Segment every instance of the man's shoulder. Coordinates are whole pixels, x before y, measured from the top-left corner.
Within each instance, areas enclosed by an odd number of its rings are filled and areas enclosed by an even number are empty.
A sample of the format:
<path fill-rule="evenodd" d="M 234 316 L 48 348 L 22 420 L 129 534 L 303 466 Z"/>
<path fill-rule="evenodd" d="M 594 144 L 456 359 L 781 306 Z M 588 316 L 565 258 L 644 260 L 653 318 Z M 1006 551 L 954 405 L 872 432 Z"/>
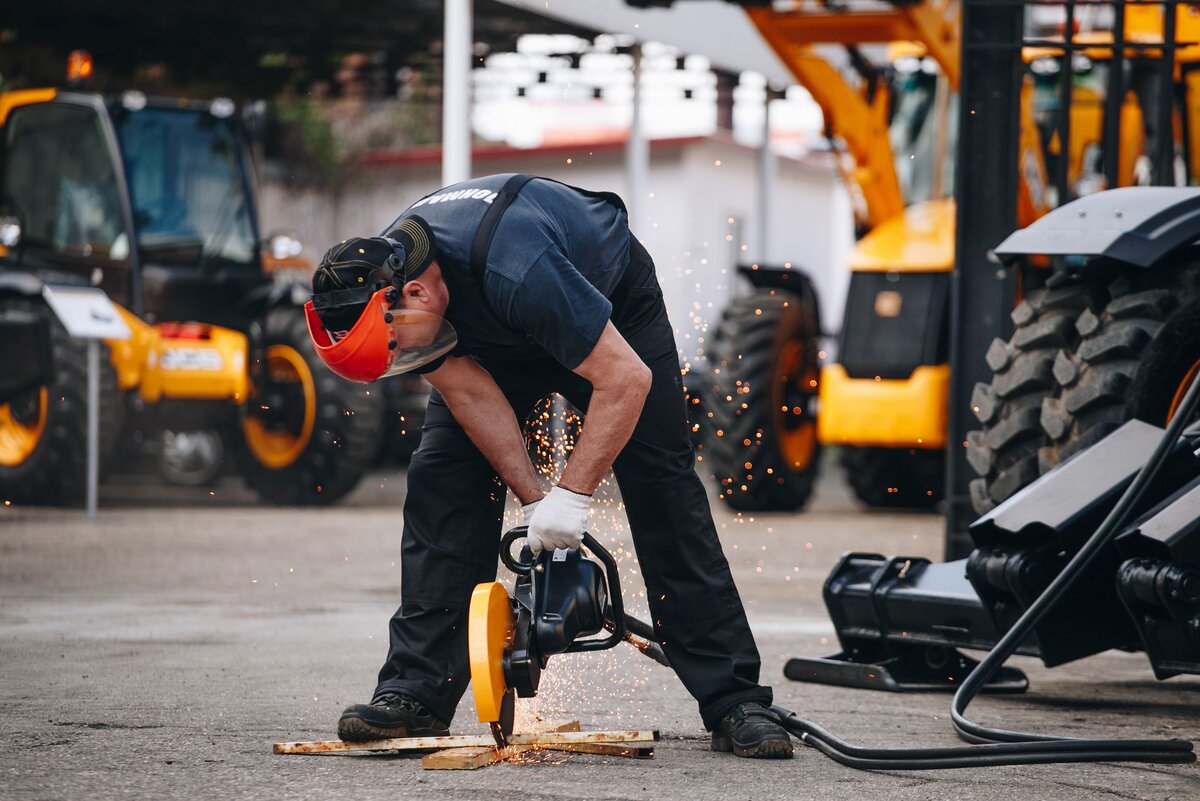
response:
<path fill-rule="evenodd" d="M 416 201 L 406 210 L 405 215 L 412 213 L 420 213 L 419 210 L 445 203 L 461 205 L 465 202 L 489 205 L 495 200 L 507 176 L 495 175 L 463 182 L 442 188 Z"/>

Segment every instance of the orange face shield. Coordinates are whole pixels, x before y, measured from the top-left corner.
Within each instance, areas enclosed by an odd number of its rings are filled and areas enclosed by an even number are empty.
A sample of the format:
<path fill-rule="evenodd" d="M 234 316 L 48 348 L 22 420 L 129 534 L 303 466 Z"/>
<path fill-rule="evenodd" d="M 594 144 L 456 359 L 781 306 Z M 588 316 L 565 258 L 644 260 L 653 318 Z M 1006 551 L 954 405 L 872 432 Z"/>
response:
<path fill-rule="evenodd" d="M 304 309 L 309 332 L 319 357 L 335 374 L 352 381 L 367 383 L 389 376 L 404 373 L 426 365 L 450 352 L 457 343 L 457 336 L 452 326 L 443 318 L 428 312 L 391 308 L 386 296 L 391 289 L 383 288 L 373 293 L 360 316 L 347 332 L 333 335 L 324 327 L 311 301 L 306 303 Z"/>

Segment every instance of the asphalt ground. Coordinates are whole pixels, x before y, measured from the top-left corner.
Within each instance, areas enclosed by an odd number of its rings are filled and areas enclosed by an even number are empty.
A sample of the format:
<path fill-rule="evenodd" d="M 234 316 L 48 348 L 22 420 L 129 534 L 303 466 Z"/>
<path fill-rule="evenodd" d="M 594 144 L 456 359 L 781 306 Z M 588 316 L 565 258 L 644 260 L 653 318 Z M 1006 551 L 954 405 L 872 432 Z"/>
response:
<path fill-rule="evenodd" d="M 0 508 L 0 799 L 400 799 L 852 799 L 1200 799 L 1200 770 L 1192 766 L 1073 765 L 907 773 L 863 773 L 842 767 L 801 746 L 793 761 L 757 762 L 711 752 L 693 703 L 673 675 L 630 649 L 553 658 L 537 699 L 518 702 L 520 721 L 577 719 L 588 729 L 658 728 L 664 734 L 653 761 L 545 753 L 475 771 L 424 771 L 414 756 L 276 756 L 270 748 L 277 741 L 331 738 L 342 707 L 368 699 L 386 648 L 386 623 L 398 600 L 401 475 L 377 474 L 340 507 L 318 510 L 267 508 L 232 483 L 210 491 L 130 485 L 105 486 L 99 521 L 88 525 L 76 511 Z M 847 549 L 937 557 L 942 546 L 940 516 L 863 512 L 836 479 L 827 479 L 805 514 L 740 517 L 718 507 L 717 522 L 763 656 L 763 680 L 774 686 L 778 702 L 854 741 L 875 746 L 953 745 L 945 694 L 896 695 L 792 683 L 782 676 L 782 665 L 792 655 L 826 655 L 837 649 L 820 600 L 821 583 L 839 554 Z M 1200 738 L 1200 676 L 1157 682 L 1141 654 L 1108 653 L 1049 671 L 1030 658 L 1012 662 L 1029 673 L 1033 688 L 1025 697 L 985 697 L 971 708 L 975 720 L 1064 735 Z M 609 500 L 592 527 L 618 552 L 629 606 L 645 609 L 640 583 L 616 505 Z M 451 729 L 460 733 L 483 733 L 468 694 Z"/>

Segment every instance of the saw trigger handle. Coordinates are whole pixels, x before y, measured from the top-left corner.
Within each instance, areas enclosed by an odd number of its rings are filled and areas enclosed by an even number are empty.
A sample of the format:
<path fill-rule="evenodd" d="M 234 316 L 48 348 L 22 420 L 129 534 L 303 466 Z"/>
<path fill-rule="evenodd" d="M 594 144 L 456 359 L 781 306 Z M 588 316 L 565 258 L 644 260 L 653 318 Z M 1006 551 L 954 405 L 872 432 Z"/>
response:
<path fill-rule="evenodd" d="M 624 638 L 626 628 L 625 617 L 616 561 L 606 549 L 602 546 L 586 531 L 583 535 L 583 545 L 600 560 L 604 567 L 608 586 L 608 598 L 611 609 L 612 629 L 608 637 L 601 639 L 590 639 L 574 641 L 563 652 L 579 652 L 603 650 L 614 647 Z"/>
<path fill-rule="evenodd" d="M 502 563 L 512 572 L 518 575 L 527 575 L 531 572 L 534 562 L 531 552 L 528 552 L 526 547 L 522 548 L 521 557 L 529 556 L 529 561 L 522 561 L 511 554 L 512 543 L 517 540 L 527 538 L 528 526 L 521 526 L 511 529 L 503 535 L 500 545 L 500 558 Z"/>

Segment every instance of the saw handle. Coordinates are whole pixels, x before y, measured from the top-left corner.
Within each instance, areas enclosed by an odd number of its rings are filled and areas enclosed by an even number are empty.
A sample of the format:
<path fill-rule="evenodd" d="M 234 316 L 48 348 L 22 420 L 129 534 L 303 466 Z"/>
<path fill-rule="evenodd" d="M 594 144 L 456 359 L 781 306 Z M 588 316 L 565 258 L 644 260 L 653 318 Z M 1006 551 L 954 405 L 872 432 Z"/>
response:
<path fill-rule="evenodd" d="M 614 647 L 623 640 L 626 632 L 626 621 L 616 561 L 608 551 L 586 531 L 583 535 L 583 544 L 603 564 L 607 582 L 612 628 L 608 637 L 600 639 L 589 639 L 572 642 L 564 652 L 578 652 L 602 650 Z M 527 534 L 527 526 L 520 526 L 510 530 L 503 535 L 500 545 L 500 559 L 507 568 L 518 575 L 526 575 L 532 571 L 535 559 L 524 563 L 511 554 L 512 543 L 519 539 L 525 538 Z"/>
<path fill-rule="evenodd" d="M 526 575 L 531 572 L 533 565 L 533 560 L 524 563 L 512 555 L 511 550 L 512 543 L 517 540 L 526 538 L 528 526 L 520 526 L 511 529 L 503 535 L 500 545 L 500 558 L 505 567 L 514 573 L 520 575 Z"/>
<path fill-rule="evenodd" d="M 589 534 L 585 532 L 583 536 L 583 543 L 604 565 L 608 586 L 609 599 L 613 629 L 608 637 L 601 639 L 593 639 L 579 640 L 572 642 L 565 652 L 578 652 L 602 650 L 614 647 L 623 640 L 626 632 L 626 623 L 617 565 L 613 556 Z"/>

